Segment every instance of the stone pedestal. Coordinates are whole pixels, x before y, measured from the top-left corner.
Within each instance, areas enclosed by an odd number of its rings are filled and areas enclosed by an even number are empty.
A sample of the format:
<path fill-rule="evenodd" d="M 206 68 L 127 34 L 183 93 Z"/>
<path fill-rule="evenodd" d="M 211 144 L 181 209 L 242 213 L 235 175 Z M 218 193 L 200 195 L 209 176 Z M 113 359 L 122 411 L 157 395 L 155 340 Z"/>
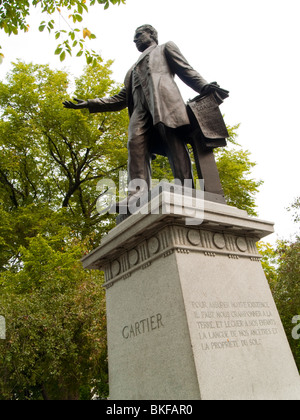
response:
<path fill-rule="evenodd" d="M 246 212 L 224 205 L 194 198 L 183 206 L 182 195 L 162 192 L 141 210 L 143 214 L 132 215 L 109 233 L 104 239 L 100 247 L 83 259 L 84 268 L 105 270 L 107 292 L 108 352 L 109 360 L 110 396 L 111 400 L 167 400 L 300 399 L 300 382 L 298 372 L 262 267 L 256 245 L 257 241 L 273 232 L 273 224 L 249 217 Z"/>

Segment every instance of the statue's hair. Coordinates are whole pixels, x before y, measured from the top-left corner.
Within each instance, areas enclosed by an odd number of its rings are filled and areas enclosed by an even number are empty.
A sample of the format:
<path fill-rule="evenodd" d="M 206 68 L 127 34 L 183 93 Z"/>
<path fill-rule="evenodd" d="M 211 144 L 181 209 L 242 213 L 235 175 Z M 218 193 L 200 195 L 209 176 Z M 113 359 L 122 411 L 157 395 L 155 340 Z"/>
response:
<path fill-rule="evenodd" d="M 158 33 L 156 29 L 152 26 L 147 24 L 145 25 L 143 25 L 137 28 L 136 32 L 140 30 L 146 31 L 150 34 L 152 38 L 157 44 L 159 43 L 158 38 Z"/>

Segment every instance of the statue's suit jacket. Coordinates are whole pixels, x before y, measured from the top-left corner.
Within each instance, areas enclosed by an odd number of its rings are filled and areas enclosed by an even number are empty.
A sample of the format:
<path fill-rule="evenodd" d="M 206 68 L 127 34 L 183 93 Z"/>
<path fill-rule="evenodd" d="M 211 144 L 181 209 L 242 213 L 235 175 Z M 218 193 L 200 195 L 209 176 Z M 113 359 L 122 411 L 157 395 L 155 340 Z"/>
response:
<path fill-rule="evenodd" d="M 137 72 L 153 121 L 154 126 L 161 123 L 170 128 L 176 128 L 190 124 L 186 105 L 174 80 L 176 74 L 186 84 L 200 94 L 202 90 L 202 88 L 209 83 L 197 72 L 191 67 L 178 48 L 172 41 L 165 44 L 149 47 L 140 57 L 136 64 L 130 69 L 125 78 L 125 87 L 116 95 L 112 97 L 90 100 L 88 101 L 90 113 L 115 111 L 119 111 L 128 107 L 130 117 L 134 110 L 132 86 L 132 75 L 134 70 Z"/>

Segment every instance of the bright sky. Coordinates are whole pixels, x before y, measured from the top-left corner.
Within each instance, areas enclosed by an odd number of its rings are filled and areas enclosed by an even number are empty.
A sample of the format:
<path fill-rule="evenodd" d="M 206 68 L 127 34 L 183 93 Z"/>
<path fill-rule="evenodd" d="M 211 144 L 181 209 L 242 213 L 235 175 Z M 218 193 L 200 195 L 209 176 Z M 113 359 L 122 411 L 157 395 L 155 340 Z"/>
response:
<path fill-rule="evenodd" d="M 299 186 L 300 167 L 299 163 L 300 149 L 299 111 L 300 87 L 298 80 L 300 73 L 299 48 L 300 32 L 299 18 L 300 14 L 300 0 L 127 0 L 127 4 L 104 11 L 102 6 L 93 6 L 82 23 L 82 28 L 87 27 L 98 36 L 89 46 L 99 52 L 105 60 L 114 59 L 113 76 L 116 81 L 122 83 L 126 73 L 139 55 L 133 43 L 134 30 L 147 22 L 158 29 L 160 43 L 174 41 L 193 67 L 208 81 L 216 81 L 224 88 L 230 91 L 230 98 L 225 101 L 221 108 L 227 124 L 232 125 L 240 123 L 239 140 L 244 149 L 250 150 L 252 160 L 257 163 L 253 176 L 264 181 L 257 199 L 259 218 L 275 222 L 276 234 L 266 238 L 272 243 L 278 238 L 288 238 L 296 232 L 297 226 L 292 223 L 291 216 L 286 209 L 300 193 Z M 10 62 L 19 59 L 40 64 L 48 63 L 54 68 L 64 68 L 76 75 L 80 74 L 85 63 L 82 59 L 68 57 L 62 65 L 53 54 L 58 42 L 46 33 L 42 34 L 33 29 L 44 17 L 35 12 L 30 23 L 32 28 L 28 33 L 8 38 L 1 32 L 0 40 L 6 60 L 0 67 L 0 80 L 3 80 L 10 67 Z M 197 94 L 179 83 L 185 100 L 193 97 Z M 62 29 L 65 22 L 61 21 Z"/>

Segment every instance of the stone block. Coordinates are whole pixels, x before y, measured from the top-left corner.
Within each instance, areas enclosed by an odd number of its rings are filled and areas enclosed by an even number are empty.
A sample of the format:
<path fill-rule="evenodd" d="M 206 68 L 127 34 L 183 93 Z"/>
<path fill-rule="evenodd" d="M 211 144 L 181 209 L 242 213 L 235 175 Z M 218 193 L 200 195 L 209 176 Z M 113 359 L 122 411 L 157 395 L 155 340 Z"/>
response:
<path fill-rule="evenodd" d="M 84 268 L 104 270 L 107 303 L 108 347 L 110 383 L 110 399 L 117 400 L 264 400 L 300 399 L 300 384 L 299 375 L 270 290 L 262 268 L 256 242 L 274 231 L 273 224 L 248 216 L 246 212 L 221 204 L 206 201 L 196 197 L 182 206 L 182 193 L 161 191 L 139 213 L 131 216 L 115 228 L 104 238 L 100 247 L 84 258 Z"/>

